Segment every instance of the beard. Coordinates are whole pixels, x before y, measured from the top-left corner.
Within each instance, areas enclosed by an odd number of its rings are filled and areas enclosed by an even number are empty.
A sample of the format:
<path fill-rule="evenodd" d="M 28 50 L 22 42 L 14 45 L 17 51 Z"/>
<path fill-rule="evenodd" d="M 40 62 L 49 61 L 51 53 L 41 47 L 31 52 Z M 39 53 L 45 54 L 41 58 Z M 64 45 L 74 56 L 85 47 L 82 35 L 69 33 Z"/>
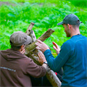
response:
<path fill-rule="evenodd" d="M 65 31 L 67 37 L 70 37 L 71 35 L 69 31 Z"/>

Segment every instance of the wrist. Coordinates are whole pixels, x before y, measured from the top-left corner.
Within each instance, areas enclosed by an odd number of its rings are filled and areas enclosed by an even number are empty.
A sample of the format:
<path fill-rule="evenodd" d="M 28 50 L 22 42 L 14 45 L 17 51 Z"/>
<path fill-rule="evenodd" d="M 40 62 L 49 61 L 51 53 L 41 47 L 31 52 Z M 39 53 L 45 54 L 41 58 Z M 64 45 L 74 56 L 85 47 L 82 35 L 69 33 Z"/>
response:
<path fill-rule="evenodd" d="M 50 48 L 46 48 L 48 49 L 45 49 L 42 51 L 43 53 Z"/>
<path fill-rule="evenodd" d="M 43 65 L 42 66 L 46 69 L 47 73 L 50 69 L 47 62 L 43 62 Z"/>
<path fill-rule="evenodd" d="M 57 55 L 61 52 L 60 51 L 56 51 Z"/>
<path fill-rule="evenodd" d="M 48 66 L 48 63 L 47 62 L 43 62 L 43 64 L 47 64 Z"/>

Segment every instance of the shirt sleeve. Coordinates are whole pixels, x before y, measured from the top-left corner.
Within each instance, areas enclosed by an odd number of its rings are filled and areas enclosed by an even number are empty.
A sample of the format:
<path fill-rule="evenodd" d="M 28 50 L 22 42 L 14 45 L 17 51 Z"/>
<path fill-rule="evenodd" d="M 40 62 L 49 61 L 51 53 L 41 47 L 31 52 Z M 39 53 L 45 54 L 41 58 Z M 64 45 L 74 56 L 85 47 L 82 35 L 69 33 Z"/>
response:
<path fill-rule="evenodd" d="M 28 74 L 36 78 L 42 77 L 45 76 L 46 72 L 46 69 L 42 66 L 40 66 L 34 63 L 32 59 L 31 58 L 27 66 L 27 74 Z"/>
<path fill-rule="evenodd" d="M 61 49 L 59 54 L 58 54 L 56 58 L 54 58 L 50 50 L 48 48 L 44 53 L 44 54 L 48 63 L 49 66 L 53 71 L 58 72 L 59 71 L 62 66 L 63 68 L 63 66 L 66 62 L 68 59 L 70 55 L 70 48 L 69 44 L 65 43 L 61 46 Z"/>

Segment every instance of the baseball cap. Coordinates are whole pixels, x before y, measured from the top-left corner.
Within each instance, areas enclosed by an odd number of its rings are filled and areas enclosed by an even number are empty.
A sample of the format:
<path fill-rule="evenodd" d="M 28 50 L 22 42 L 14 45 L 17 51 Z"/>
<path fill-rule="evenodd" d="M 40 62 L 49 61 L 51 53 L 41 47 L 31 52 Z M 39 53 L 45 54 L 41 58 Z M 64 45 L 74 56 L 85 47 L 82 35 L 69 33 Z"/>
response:
<path fill-rule="evenodd" d="M 18 32 L 14 32 L 10 37 L 10 40 L 14 46 L 20 46 L 24 44 L 25 45 L 27 45 L 32 42 L 32 41 L 31 37 L 24 33 L 25 32 L 19 31 Z"/>
<path fill-rule="evenodd" d="M 78 25 L 83 22 L 80 22 L 79 18 L 75 15 L 74 14 L 70 14 L 66 16 L 65 17 L 62 22 L 61 22 L 56 25 L 68 24 L 74 25 Z"/>

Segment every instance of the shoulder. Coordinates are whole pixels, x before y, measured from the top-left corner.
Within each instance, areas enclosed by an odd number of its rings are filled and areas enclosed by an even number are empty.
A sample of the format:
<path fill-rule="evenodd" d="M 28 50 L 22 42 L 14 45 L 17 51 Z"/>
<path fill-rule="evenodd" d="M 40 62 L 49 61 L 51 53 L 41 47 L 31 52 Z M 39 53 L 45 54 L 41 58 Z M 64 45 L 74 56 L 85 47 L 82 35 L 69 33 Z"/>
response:
<path fill-rule="evenodd" d="M 64 42 L 62 46 L 67 47 L 71 47 L 73 45 L 73 41 L 71 39 L 67 40 L 66 42 Z"/>
<path fill-rule="evenodd" d="M 32 62 L 30 61 L 33 61 L 31 58 L 26 56 L 27 55 L 21 54 L 21 57 L 19 54 L 20 57 L 18 61 L 21 63 L 19 64 L 22 64 L 26 66 L 30 63 Z"/>
<path fill-rule="evenodd" d="M 28 62 L 33 60 L 29 57 L 25 55 L 23 55 L 25 61 L 26 60 Z"/>
<path fill-rule="evenodd" d="M 68 52 L 74 49 L 74 42 L 70 39 L 63 43 L 62 47 L 61 45 L 61 50 L 65 50 L 65 52 Z"/>

